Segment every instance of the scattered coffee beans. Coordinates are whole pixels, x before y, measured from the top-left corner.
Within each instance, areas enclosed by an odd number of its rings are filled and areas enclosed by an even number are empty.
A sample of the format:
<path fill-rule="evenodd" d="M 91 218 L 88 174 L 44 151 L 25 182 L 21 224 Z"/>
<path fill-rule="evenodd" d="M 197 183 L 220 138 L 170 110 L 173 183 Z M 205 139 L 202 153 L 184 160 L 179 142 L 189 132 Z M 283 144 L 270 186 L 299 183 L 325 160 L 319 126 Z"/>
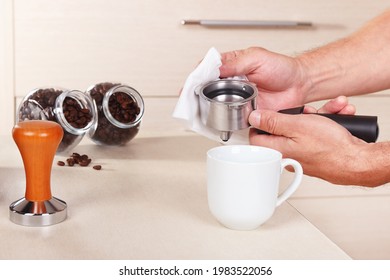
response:
<path fill-rule="evenodd" d="M 66 160 L 68 166 L 73 166 L 77 164 L 80 166 L 89 166 L 89 165 L 92 161 L 92 160 L 89 156 L 85 154 L 81 155 L 77 153 L 72 153 L 72 155 L 68 158 Z M 101 165 L 95 165 L 94 164 L 93 169 L 97 170 L 101 170 L 102 169 Z M 57 165 L 61 166 L 65 166 L 65 162 L 61 161 L 59 161 L 58 160 Z"/>
<path fill-rule="evenodd" d="M 52 121 L 59 123 L 63 127 L 65 126 L 58 119 L 55 112 L 56 100 L 64 91 L 52 88 L 45 88 L 43 89 L 38 89 L 31 93 L 19 107 L 18 121 L 33 120 L 40 120 L 40 119 Z M 78 129 L 86 127 L 91 121 L 93 116 L 88 108 L 82 108 L 79 102 L 73 98 L 69 97 L 65 97 L 62 107 L 63 114 L 66 120 L 73 128 Z M 79 135 L 73 134 L 64 129 L 64 135 L 57 151 L 60 152 L 64 151 L 76 141 L 81 136 Z"/>
<path fill-rule="evenodd" d="M 71 157 L 67 160 L 70 160 L 74 162 L 75 164 L 79 164 L 81 166 L 88 166 L 91 162 L 92 160 L 87 156 L 89 155 L 81 155 L 77 153 L 73 153 Z"/>
<path fill-rule="evenodd" d="M 135 137 L 139 130 L 139 122 L 137 125 L 130 127 L 126 127 L 127 124 L 135 121 L 140 112 L 140 108 L 135 99 L 125 92 L 114 92 L 110 97 L 108 103 L 108 109 L 112 117 L 115 121 L 106 116 L 103 110 L 103 101 L 104 97 L 109 90 L 115 86 L 121 85 L 120 84 L 108 83 L 101 83 L 96 85 L 89 90 L 89 95 L 93 98 L 96 103 L 98 111 L 98 121 L 96 129 L 91 138 L 97 143 L 109 145 L 121 145 L 125 144 L 133 138 Z M 125 125 L 126 128 L 120 127 L 113 123 L 116 121 Z"/>

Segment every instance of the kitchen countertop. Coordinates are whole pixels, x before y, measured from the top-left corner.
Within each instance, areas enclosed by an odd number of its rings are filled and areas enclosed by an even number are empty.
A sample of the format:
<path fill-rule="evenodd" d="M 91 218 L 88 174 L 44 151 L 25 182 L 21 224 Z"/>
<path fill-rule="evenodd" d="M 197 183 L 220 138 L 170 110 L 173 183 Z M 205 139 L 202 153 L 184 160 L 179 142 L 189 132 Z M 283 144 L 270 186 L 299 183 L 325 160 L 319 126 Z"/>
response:
<path fill-rule="evenodd" d="M 270 220 L 254 231 L 236 231 L 225 228 L 216 221 L 209 211 L 207 203 L 206 180 L 206 150 L 219 144 L 189 132 L 172 133 L 164 135 L 143 131 L 126 146 L 118 147 L 99 146 L 85 138 L 73 151 L 88 155 L 92 160 L 92 164 L 87 167 L 76 166 L 72 167 L 55 165 L 58 160 L 65 160 L 67 156 L 55 156 L 51 177 L 52 194 L 68 203 L 68 218 L 62 223 L 47 227 L 26 227 L 14 224 L 9 220 L 8 206 L 14 201 L 24 196 L 25 178 L 23 164 L 18 150 L 10 135 L 0 136 L 0 230 L 2 237 L 0 241 L 0 259 L 200 259 L 350 259 L 350 257 L 321 232 L 293 207 L 287 202 L 278 207 Z M 98 171 L 91 168 L 95 164 L 102 165 L 102 170 Z"/>

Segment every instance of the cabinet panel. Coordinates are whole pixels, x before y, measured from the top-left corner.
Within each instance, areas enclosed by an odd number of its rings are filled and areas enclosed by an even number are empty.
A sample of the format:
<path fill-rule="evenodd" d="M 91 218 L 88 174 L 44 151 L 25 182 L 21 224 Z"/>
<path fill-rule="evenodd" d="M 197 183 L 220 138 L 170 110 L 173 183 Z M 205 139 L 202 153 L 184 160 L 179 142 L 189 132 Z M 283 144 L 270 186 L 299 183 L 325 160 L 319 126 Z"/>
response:
<path fill-rule="evenodd" d="M 300 0 L 296 1 L 279 0 L 271 1 L 245 0 L 238 3 L 226 0 L 209 1 L 205 0 L 169 0 L 165 1 L 151 0 L 144 1 L 138 0 L 129 1 L 121 0 L 108 2 L 103 0 L 58 1 L 42 0 L 15 0 L 15 95 L 22 96 L 35 87 L 44 85 L 83 89 L 94 83 L 102 81 L 117 81 L 129 84 L 139 90 L 143 95 L 154 96 L 173 96 L 177 95 L 185 79 L 211 46 L 223 51 L 258 45 L 280 52 L 290 54 L 308 49 L 343 36 L 353 31 L 365 21 L 377 14 L 388 5 L 387 1 L 311 1 Z M 280 28 L 206 28 L 199 26 L 184 26 L 180 23 L 183 18 L 191 19 L 287 20 L 308 21 L 314 22 L 314 28 L 285 29 Z"/>
<path fill-rule="evenodd" d="M 14 117 L 14 97 L 13 57 L 13 27 L 12 23 L 13 19 L 13 6 L 12 0 L 0 0 L 0 101 L 0 134 L 2 135 L 11 133 Z"/>

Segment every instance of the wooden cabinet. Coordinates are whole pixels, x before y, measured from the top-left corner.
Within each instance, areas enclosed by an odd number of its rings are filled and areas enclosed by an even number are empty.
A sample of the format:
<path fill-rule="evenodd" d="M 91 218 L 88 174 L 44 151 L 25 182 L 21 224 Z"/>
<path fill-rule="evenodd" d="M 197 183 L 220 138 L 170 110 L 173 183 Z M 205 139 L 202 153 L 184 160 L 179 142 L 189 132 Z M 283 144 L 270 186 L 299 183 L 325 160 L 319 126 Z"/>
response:
<path fill-rule="evenodd" d="M 165 1 L 151 0 L 120 0 L 109 2 L 101 0 L 60 1 L 42 0 L 0 0 L 3 5 L 1 21 L 5 21 L 6 25 L 0 24 L 1 42 L 9 42 L 0 47 L 5 48 L 0 55 L 0 87 L 3 101 L 7 103 L 2 105 L 0 126 L 9 128 L 12 124 L 14 105 L 32 89 L 42 86 L 54 86 L 84 90 L 90 85 L 98 82 L 109 81 L 126 83 L 137 89 L 145 97 L 177 97 L 186 77 L 203 57 L 209 48 L 215 46 L 220 52 L 258 45 L 274 51 L 292 55 L 347 35 L 353 31 L 366 21 L 382 11 L 388 5 L 387 1 L 348 0 L 312 1 L 299 0 L 295 1 L 281 0 L 269 1 L 247 0 L 240 1 L 218 0 L 169 0 Z M 285 20 L 313 22 L 313 28 L 210 28 L 194 25 L 181 25 L 181 19 Z"/>

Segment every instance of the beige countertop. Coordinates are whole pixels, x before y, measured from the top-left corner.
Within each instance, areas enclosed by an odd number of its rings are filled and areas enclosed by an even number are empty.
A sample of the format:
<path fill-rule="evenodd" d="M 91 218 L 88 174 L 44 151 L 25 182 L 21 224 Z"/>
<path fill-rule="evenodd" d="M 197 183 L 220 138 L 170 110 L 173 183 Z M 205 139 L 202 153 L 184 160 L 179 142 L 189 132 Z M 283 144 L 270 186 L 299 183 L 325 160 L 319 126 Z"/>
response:
<path fill-rule="evenodd" d="M 10 203 L 22 197 L 25 189 L 25 177 L 22 161 L 18 150 L 10 135 L 1 137 L 0 156 L 0 230 L 2 237 L 0 241 L 0 259 L 218 259 L 350 259 L 347 255 L 294 208 L 288 202 L 279 207 L 272 218 L 255 231 L 236 231 L 225 228 L 214 219 L 208 210 L 206 187 L 206 150 L 219 144 L 191 133 L 180 132 L 177 136 L 171 135 L 158 136 L 143 131 L 131 143 L 122 147 L 110 147 L 98 146 L 85 138 L 73 151 L 89 155 L 93 159 L 92 164 L 102 164 L 102 171 L 93 170 L 91 165 L 87 167 L 76 166 L 72 167 L 55 165 L 58 160 L 65 160 L 67 156 L 55 156 L 51 178 L 52 192 L 54 196 L 66 201 L 68 205 L 68 218 L 62 223 L 47 227 L 26 227 L 14 224 L 9 221 L 8 210 Z"/>

